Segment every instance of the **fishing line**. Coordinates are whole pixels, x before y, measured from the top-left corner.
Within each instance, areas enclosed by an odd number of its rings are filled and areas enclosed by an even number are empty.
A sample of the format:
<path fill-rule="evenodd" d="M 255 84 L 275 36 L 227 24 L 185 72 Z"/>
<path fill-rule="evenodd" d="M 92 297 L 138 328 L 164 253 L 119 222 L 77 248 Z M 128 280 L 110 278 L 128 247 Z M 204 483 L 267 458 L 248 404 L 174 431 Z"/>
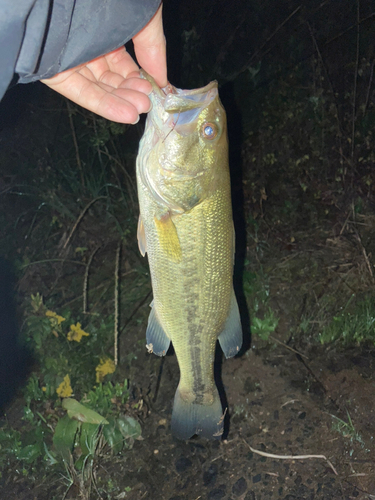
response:
<path fill-rule="evenodd" d="M 162 143 L 164 143 L 167 138 L 175 128 L 176 126 L 181 113 L 181 111 L 179 111 L 177 117 L 176 121 L 174 123 L 173 121 L 173 126 L 166 136 L 163 140 Z"/>

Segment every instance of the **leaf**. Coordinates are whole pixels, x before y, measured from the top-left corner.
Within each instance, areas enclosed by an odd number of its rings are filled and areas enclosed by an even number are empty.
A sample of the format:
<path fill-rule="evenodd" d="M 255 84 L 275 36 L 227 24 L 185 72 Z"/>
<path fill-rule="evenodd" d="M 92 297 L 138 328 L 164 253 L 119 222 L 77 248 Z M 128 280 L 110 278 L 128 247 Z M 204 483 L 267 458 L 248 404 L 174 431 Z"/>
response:
<path fill-rule="evenodd" d="M 62 407 L 67 410 L 69 417 L 84 423 L 97 424 L 108 424 L 108 422 L 105 418 L 95 411 L 90 409 L 83 405 L 73 398 L 65 398 L 62 402 Z"/>
<path fill-rule="evenodd" d="M 45 459 L 47 462 L 49 466 L 50 466 L 54 465 L 59 462 L 56 459 L 55 453 L 53 453 L 50 449 L 49 451 L 45 442 L 43 442 L 45 454 Z"/>
<path fill-rule="evenodd" d="M 85 456 L 90 455 L 94 455 L 97 443 L 99 430 L 100 430 L 100 425 L 96 424 L 88 423 L 83 423 L 81 427 L 81 432 L 79 441 L 82 453 Z"/>
<path fill-rule="evenodd" d="M 53 438 L 53 443 L 55 448 L 57 452 L 61 453 L 61 454 L 65 460 L 69 460 L 70 455 L 73 451 L 76 433 L 80 425 L 80 423 L 75 420 L 73 420 L 67 415 L 59 420 L 56 426 L 55 431 Z"/>
<path fill-rule="evenodd" d="M 118 418 L 117 423 L 119 429 L 121 433 L 125 439 L 130 439 L 128 438 L 136 439 L 141 436 L 141 427 L 138 421 L 133 418 L 129 416 L 122 416 Z"/>
<path fill-rule="evenodd" d="M 36 444 L 31 444 L 26 446 L 21 449 L 17 455 L 17 459 L 19 460 L 23 460 L 29 463 L 33 462 L 41 455 L 42 451 L 40 443 L 34 443 Z"/>
<path fill-rule="evenodd" d="M 118 454 L 122 450 L 124 438 L 119 428 L 115 419 L 110 417 L 109 421 L 109 425 L 103 427 L 103 435 L 114 454 Z"/>

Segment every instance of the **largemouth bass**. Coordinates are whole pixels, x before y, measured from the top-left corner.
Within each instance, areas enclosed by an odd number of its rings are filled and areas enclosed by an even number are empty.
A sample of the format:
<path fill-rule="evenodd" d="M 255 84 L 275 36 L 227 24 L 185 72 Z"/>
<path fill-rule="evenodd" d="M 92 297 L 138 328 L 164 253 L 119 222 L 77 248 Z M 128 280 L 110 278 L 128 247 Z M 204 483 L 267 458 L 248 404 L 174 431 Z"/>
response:
<path fill-rule="evenodd" d="M 150 81 L 153 87 L 151 95 L 152 109 L 148 114 L 145 131 L 141 140 L 137 162 L 137 180 L 140 214 L 138 229 L 138 240 L 141 253 L 148 256 L 154 297 L 146 334 L 148 350 L 160 356 L 165 355 L 172 341 L 180 369 L 180 381 L 175 395 L 172 417 L 172 434 L 181 439 L 187 439 L 196 433 L 208 438 L 220 438 L 222 434 L 224 415 L 214 377 L 214 358 L 217 338 L 227 359 L 237 354 L 242 344 L 242 332 L 239 313 L 232 282 L 234 251 L 234 233 L 231 204 L 226 115 L 218 96 L 218 82 L 212 82 L 202 89 L 182 90 L 169 85 L 163 89 L 159 88 L 150 76 L 142 71 L 142 76 Z"/>

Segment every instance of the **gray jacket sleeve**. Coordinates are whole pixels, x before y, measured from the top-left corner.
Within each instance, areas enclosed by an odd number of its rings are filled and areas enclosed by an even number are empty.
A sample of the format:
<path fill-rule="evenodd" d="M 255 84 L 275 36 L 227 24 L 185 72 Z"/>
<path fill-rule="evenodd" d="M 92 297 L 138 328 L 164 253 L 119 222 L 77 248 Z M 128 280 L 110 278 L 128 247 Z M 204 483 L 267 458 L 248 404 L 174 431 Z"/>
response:
<path fill-rule="evenodd" d="M 160 4 L 160 0 L 0 0 L 0 100 L 16 72 L 19 77 L 18 82 L 25 83 L 51 77 L 60 72 L 96 58 L 123 45 L 142 29 L 152 17 Z"/>

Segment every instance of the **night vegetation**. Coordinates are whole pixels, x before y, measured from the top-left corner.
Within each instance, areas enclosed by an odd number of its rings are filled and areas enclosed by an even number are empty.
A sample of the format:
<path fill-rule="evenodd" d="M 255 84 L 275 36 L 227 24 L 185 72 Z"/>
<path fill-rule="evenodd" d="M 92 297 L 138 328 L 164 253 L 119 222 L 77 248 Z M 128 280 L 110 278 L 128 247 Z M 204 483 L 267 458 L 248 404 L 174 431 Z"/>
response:
<path fill-rule="evenodd" d="M 245 357 L 261 356 L 268 368 L 278 366 L 277 351 L 309 365 L 309 372 L 289 385 L 291 395 L 301 386 L 305 394 L 323 391 L 330 417 L 334 413 L 334 430 L 327 424 L 326 435 L 343 440 L 322 451 L 336 460 L 343 478 L 338 496 L 315 496 L 319 498 L 343 498 L 358 490 L 370 493 L 373 464 L 365 470 L 362 483 L 347 480 L 349 466 L 343 458 L 356 453 L 364 463 L 372 457 L 374 405 L 369 409 L 335 393 L 332 377 L 342 369 L 347 377 L 352 366 L 364 367 L 367 394 L 373 379 L 375 331 L 374 327 L 375 131 L 375 14 L 371 2 L 331 1 L 280 2 L 201 0 L 186 2 L 165 0 L 165 27 L 169 52 L 169 79 L 178 88 L 200 87 L 217 78 L 228 116 L 233 202 L 237 244 L 236 265 L 237 287 L 245 326 L 249 314 L 252 334 Z M 134 450 L 151 428 L 164 429 L 164 411 L 170 412 L 168 391 L 162 408 L 154 411 L 163 365 L 146 355 L 144 338 L 151 295 L 147 263 L 138 253 L 136 238 L 138 211 L 134 164 L 144 125 L 128 126 L 107 122 L 52 94 L 40 84 L 10 90 L 0 106 L 0 252 L 1 268 L 15 272 L 14 301 L 17 311 L 20 350 L 28 373 L 16 378 L 18 360 L 6 365 L 5 359 L 14 354 L 1 345 L 2 386 L 13 376 L 17 386 L 1 392 L 4 413 L 0 425 L 0 487 L 18 499 L 32 483 L 38 499 L 83 498 L 184 498 L 161 492 L 144 497 L 132 461 L 142 468 Z M 259 437 L 249 401 L 234 406 L 230 439 Z M 151 452 L 140 451 L 150 461 L 159 454 L 157 432 L 150 437 Z M 248 392 L 261 393 L 261 385 L 243 376 Z M 232 456 L 249 458 L 238 446 Z M 259 440 L 268 434 L 268 425 L 263 425 Z M 289 360 L 279 370 L 288 373 Z M 321 358 L 323 369 L 313 363 Z M 246 435 L 244 420 L 252 431 Z"/>

